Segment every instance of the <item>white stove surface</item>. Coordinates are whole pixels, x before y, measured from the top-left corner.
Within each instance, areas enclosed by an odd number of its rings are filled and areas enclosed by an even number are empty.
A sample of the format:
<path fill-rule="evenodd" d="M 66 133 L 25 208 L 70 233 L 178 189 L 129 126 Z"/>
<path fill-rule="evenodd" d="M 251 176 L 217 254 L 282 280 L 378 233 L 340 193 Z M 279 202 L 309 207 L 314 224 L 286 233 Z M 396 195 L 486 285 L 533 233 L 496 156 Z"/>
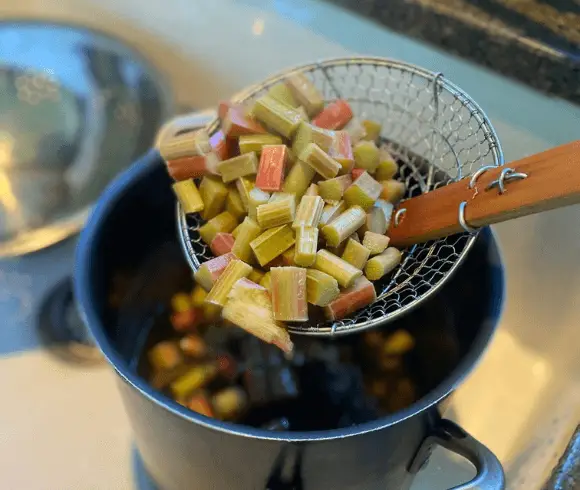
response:
<path fill-rule="evenodd" d="M 391 32 L 327 4 L 311 0 L 175 0 L 171 2 L 127 0 L 22 0 L 0 5 L 2 18 L 33 18 L 73 21 L 117 36 L 137 48 L 166 74 L 182 106 L 207 108 L 245 86 L 287 66 L 326 57 L 358 53 L 399 58 L 443 73 L 475 97 L 494 122 L 509 160 L 579 138 L 580 109 L 562 101 L 546 97 L 488 71 Z M 448 415 L 492 449 L 504 463 L 510 489 L 532 490 L 539 488 L 557 460 L 580 417 L 580 261 L 580 210 L 574 207 L 496 227 L 507 267 L 508 300 L 500 328 L 486 356 L 457 394 Z M 8 489 L 53 490 L 146 490 L 136 469 L 130 428 L 117 392 L 112 371 L 105 365 L 90 368 L 65 364 L 40 347 L 35 334 L 35 311 L 44 294 L 72 269 L 73 240 L 30 256 L 0 262 L 0 453 L 0 487 Z M 417 477 L 413 490 L 435 490 L 448 488 L 468 478 L 472 471 L 469 465 L 438 449 L 428 468 Z"/>

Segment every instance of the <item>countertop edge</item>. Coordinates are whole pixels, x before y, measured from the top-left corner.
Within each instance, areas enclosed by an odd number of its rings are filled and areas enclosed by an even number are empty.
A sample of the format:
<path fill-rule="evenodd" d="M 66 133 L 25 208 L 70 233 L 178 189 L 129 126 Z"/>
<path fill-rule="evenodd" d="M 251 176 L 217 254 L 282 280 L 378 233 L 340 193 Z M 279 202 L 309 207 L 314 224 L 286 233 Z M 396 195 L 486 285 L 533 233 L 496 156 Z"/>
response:
<path fill-rule="evenodd" d="M 560 459 L 558 464 L 554 469 L 551 476 L 544 486 L 542 490 L 573 490 L 580 485 L 580 425 L 578 425 L 564 453 Z"/>

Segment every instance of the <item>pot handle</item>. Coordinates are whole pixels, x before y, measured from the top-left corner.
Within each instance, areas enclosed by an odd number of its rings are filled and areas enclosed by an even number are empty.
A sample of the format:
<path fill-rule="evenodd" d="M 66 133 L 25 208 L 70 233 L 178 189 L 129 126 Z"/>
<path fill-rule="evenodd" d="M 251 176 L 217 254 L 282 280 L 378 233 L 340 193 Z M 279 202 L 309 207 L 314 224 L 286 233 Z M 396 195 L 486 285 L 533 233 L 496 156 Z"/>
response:
<path fill-rule="evenodd" d="M 217 117 L 217 112 L 213 109 L 206 109 L 197 112 L 193 112 L 177 116 L 164 123 L 157 133 L 155 141 L 154 147 L 158 149 L 161 142 L 166 138 L 171 137 L 177 134 L 192 131 L 204 127 Z"/>
<path fill-rule="evenodd" d="M 455 487 L 449 490 L 505 490 L 505 477 L 503 469 L 498 459 L 488 448 L 471 436 L 458 425 L 446 419 L 441 419 L 432 435 L 428 436 L 419 449 L 409 469 L 410 472 L 415 473 L 425 464 L 435 445 L 439 445 L 466 458 L 476 467 L 477 475 L 470 481 Z"/>

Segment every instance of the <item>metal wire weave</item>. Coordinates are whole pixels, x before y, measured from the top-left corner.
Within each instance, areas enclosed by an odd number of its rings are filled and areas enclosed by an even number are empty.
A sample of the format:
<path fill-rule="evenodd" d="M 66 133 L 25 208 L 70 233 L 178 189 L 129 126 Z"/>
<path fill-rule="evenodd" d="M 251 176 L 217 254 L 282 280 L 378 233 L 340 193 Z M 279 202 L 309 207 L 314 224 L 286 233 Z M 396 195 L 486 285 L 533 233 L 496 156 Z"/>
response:
<path fill-rule="evenodd" d="M 381 141 L 399 161 L 400 170 L 398 178 L 404 180 L 407 186 L 407 198 L 423 193 L 470 175 L 485 165 L 503 165 L 503 157 L 498 138 L 487 116 L 470 97 L 443 76 L 406 63 L 380 58 L 362 58 L 335 59 L 299 67 L 272 77 L 260 84 L 252 87 L 234 97 L 234 102 L 242 102 L 259 97 L 272 86 L 292 74 L 299 72 L 308 75 L 329 102 L 338 98 L 347 99 L 358 118 L 375 120 L 382 123 Z M 384 324 L 417 306 L 440 288 L 461 262 L 473 244 L 476 235 L 464 233 L 412 247 L 405 251 L 401 265 L 389 276 L 375 283 L 378 299 L 371 305 L 340 321 L 330 322 L 313 320 L 305 324 L 289 324 L 288 329 L 294 333 L 314 335 L 342 334 L 359 331 Z M 198 229 L 202 222 L 197 215 L 185 216 L 178 207 L 178 225 L 179 235 L 188 261 L 193 270 L 212 256 L 210 250 L 199 237 Z M 219 121 L 215 120 L 208 128 L 211 134 L 219 129 Z"/>

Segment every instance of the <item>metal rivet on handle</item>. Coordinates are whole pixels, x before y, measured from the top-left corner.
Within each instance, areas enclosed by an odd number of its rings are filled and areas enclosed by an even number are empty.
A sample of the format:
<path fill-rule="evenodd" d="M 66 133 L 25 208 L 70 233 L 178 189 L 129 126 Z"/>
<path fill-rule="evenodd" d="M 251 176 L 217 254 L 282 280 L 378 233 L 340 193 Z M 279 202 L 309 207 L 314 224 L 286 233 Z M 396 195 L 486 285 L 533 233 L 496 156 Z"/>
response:
<path fill-rule="evenodd" d="M 487 191 L 497 186 L 499 189 L 499 195 L 503 194 L 506 190 L 505 184 L 513 180 L 522 180 L 528 177 L 528 175 L 524 173 L 517 173 L 514 169 L 510 168 L 504 168 L 501 172 L 499 178 L 489 184 L 486 188 Z"/>

